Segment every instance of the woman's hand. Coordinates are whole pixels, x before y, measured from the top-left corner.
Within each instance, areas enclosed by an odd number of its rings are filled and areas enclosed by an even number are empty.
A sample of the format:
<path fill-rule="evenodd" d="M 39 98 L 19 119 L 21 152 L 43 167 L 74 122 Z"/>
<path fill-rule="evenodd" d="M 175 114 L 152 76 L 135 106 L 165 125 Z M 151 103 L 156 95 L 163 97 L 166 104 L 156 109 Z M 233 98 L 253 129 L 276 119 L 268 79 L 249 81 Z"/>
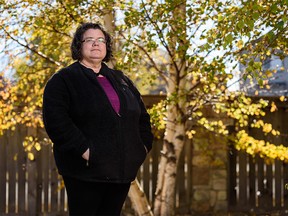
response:
<path fill-rule="evenodd" d="M 147 154 L 148 154 L 148 150 L 146 146 L 144 144 L 144 146 L 146 153 Z"/>
<path fill-rule="evenodd" d="M 89 148 L 82 154 L 82 158 L 83 158 L 88 161 L 89 159 L 90 152 Z"/>

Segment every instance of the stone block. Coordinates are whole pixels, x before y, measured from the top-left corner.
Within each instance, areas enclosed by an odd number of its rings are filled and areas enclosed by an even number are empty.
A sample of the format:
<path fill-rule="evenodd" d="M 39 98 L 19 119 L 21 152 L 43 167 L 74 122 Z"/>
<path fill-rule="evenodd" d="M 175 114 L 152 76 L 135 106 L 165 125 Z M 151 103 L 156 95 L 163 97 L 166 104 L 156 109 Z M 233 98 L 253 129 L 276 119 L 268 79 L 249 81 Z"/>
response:
<path fill-rule="evenodd" d="M 222 201 L 226 201 L 227 199 L 227 192 L 225 191 L 219 191 L 217 194 L 217 200 Z"/>
<path fill-rule="evenodd" d="M 210 183 L 210 169 L 208 168 L 194 167 L 192 172 L 193 176 L 192 175 L 193 186 L 204 185 L 209 185 Z"/>
<path fill-rule="evenodd" d="M 213 180 L 213 190 L 226 190 L 227 188 L 227 180 L 225 179 L 216 179 L 218 180 Z"/>

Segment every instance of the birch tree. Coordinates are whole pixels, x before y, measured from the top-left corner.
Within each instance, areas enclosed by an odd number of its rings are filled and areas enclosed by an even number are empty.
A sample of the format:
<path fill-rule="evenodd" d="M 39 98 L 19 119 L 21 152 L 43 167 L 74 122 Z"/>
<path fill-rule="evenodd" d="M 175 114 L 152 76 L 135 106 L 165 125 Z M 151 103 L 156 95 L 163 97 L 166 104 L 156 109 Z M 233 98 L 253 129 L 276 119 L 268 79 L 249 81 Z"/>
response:
<path fill-rule="evenodd" d="M 154 215 L 175 215 L 175 182 L 177 174 L 177 165 L 184 143 L 184 137 L 193 138 L 195 131 L 185 127 L 188 122 L 193 125 L 200 125 L 208 130 L 224 135 L 229 134 L 225 125 L 222 121 L 211 121 L 204 116 L 202 111 L 203 107 L 209 105 L 217 113 L 224 113 L 235 120 L 237 135 L 233 139 L 238 149 L 243 149 L 252 155 L 259 154 L 263 157 L 269 158 L 271 156 L 266 149 L 274 145 L 262 140 L 250 139 L 243 127 L 248 125 L 249 116 L 258 116 L 265 115 L 263 109 L 269 102 L 260 99 L 256 104 L 242 93 L 235 93 L 228 90 L 228 83 L 233 77 L 232 70 L 236 68 L 238 61 L 244 64 L 248 63 L 248 68 L 240 80 L 248 76 L 257 78 L 260 84 L 267 78 L 262 71 L 261 64 L 257 62 L 255 57 L 260 55 L 263 59 L 267 53 L 267 49 L 272 50 L 281 49 L 287 56 L 287 39 L 285 43 L 287 28 L 287 6 L 284 1 L 183 1 L 177 0 L 175 1 L 142 1 L 132 4 L 125 12 L 124 24 L 118 28 L 127 42 L 127 50 L 137 50 L 126 55 L 129 62 L 141 62 L 140 56 L 145 59 L 152 68 L 147 72 L 153 77 L 164 80 L 166 89 L 167 99 L 161 103 L 167 109 L 163 115 L 159 115 L 158 106 L 151 110 L 151 115 L 164 117 L 165 128 L 163 146 L 159 168 L 156 196 L 154 203 Z M 279 132 L 270 125 L 260 121 L 251 127 L 262 127 L 265 133 L 279 135 Z M 280 146 L 276 147 L 276 158 L 287 160 L 287 148 Z M 160 67 L 155 60 L 155 54 L 161 50 L 165 55 Z M 241 55 L 243 50 L 249 50 L 245 56 Z M 160 119 L 158 118 L 154 125 L 159 125 Z M 264 129 L 269 125 L 269 131 Z M 249 139 L 250 144 L 244 143 Z"/>
<path fill-rule="evenodd" d="M 182 57 L 186 56 L 187 48 L 186 19 L 186 3 L 178 3 L 172 12 L 169 20 L 171 36 L 169 43 L 167 47 L 172 56 L 169 66 L 169 79 L 167 79 L 167 92 L 168 97 L 173 94 L 176 100 L 170 104 L 167 105 L 167 119 L 166 128 L 164 136 L 163 147 L 158 174 L 158 182 L 155 194 L 156 194 L 154 205 L 154 215 L 175 215 L 174 206 L 175 186 L 177 170 L 177 164 L 184 145 L 185 129 L 185 119 L 182 118 L 187 103 L 185 90 L 187 86 L 188 79 L 183 79 L 186 75 L 186 58 L 173 58 L 176 54 Z M 176 21 L 181 20 L 181 23 Z M 173 31 L 177 33 L 172 33 Z"/>

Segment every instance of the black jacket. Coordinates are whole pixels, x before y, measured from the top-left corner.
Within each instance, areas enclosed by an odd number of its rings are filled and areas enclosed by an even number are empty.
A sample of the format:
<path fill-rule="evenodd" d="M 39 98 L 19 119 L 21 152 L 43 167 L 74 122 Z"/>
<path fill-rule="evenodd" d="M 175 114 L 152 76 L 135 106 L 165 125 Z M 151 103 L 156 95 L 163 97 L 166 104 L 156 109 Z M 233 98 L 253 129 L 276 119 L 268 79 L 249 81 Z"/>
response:
<path fill-rule="evenodd" d="M 101 86 L 98 82 L 95 74 L 92 70 L 85 67 L 77 61 L 69 66 L 55 73 L 46 84 L 43 97 L 43 118 L 46 131 L 53 143 L 53 148 L 55 160 L 60 174 L 78 178 L 83 180 L 125 183 L 133 181 L 139 168 L 145 159 L 146 155 L 145 146 L 149 152 L 152 147 L 153 136 L 151 132 L 150 117 L 145 108 L 139 92 L 128 78 L 120 71 L 112 70 L 103 63 L 100 72 L 109 80 L 119 96 L 120 104 L 120 110 L 118 115 L 114 110 Z M 89 164 L 81 155 L 90 147 L 90 151 Z"/>

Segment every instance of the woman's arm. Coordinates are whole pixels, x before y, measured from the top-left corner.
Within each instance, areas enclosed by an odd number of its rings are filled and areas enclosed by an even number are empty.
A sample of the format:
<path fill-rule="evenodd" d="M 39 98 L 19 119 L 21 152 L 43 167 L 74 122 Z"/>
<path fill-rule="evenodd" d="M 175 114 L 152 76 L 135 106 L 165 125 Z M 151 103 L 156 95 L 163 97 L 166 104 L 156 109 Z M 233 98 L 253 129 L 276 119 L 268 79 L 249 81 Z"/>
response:
<path fill-rule="evenodd" d="M 146 109 L 145 105 L 143 101 L 140 93 L 131 80 L 127 77 L 126 78 L 130 89 L 131 89 L 138 101 L 141 109 L 141 112 L 139 121 L 139 125 L 140 135 L 143 142 L 145 146 L 147 153 L 152 149 L 153 135 L 151 129 L 150 115 L 148 113 Z"/>
<path fill-rule="evenodd" d="M 43 99 L 43 119 L 46 131 L 49 137 L 54 144 L 54 148 L 56 148 L 60 151 L 73 151 L 81 156 L 86 152 L 89 147 L 89 142 L 81 131 L 77 127 L 74 123 L 69 115 L 70 97 L 69 93 L 68 88 L 61 74 L 55 73 L 47 83 L 44 90 Z"/>

